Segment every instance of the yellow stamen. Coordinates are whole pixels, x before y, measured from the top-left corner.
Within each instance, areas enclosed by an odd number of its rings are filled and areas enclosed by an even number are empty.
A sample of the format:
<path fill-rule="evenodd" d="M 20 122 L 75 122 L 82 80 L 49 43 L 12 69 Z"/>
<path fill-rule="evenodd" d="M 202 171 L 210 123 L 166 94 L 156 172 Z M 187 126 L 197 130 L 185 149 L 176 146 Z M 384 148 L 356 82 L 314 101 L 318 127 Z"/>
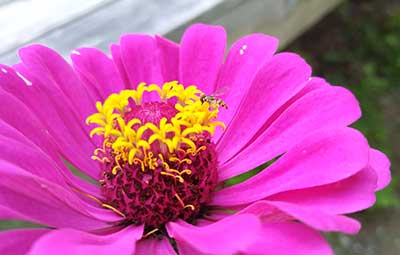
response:
<path fill-rule="evenodd" d="M 103 206 L 103 207 L 111 210 L 123 217 L 126 218 L 126 216 L 121 212 L 112 206 L 104 203 L 102 203 L 101 206 Z"/>
<path fill-rule="evenodd" d="M 170 157 L 169 156 L 169 160 L 173 162 L 179 162 L 181 164 L 183 163 L 192 164 L 192 161 L 190 159 L 186 158 L 182 159 L 182 160 L 176 157 L 172 157 L 174 156 Z"/>
<path fill-rule="evenodd" d="M 113 166 L 112 173 L 114 175 L 118 174 L 117 173 L 117 170 L 122 168 L 118 167 L 120 166 L 115 166 L 114 168 Z"/>
<path fill-rule="evenodd" d="M 177 193 L 176 192 L 175 196 L 180 204 L 181 204 L 183 208 L 185 205 L 183 201 Z"/>
<path fill-rule="evenodd" d="M 112 173 L 112 174 L 116 175 L 117 174 L 117 170 L 120 169 L 122 170 L 122 168 L 119 162 L 119 161 L 121 158 L 120 154 L 119 156 L 118 154 L 115 158 L 115 161 L 117 165 L 114 167 L 113 166 Z"/>
<path fill-rule="evenodd" d="M 102 202 L 98 199 L 98 198 L 94 196 L 84 192 L 74 187 L 71 187 L 73 190 L 95 201 L 101 205 L 102 204 L 104 203 Z"/>
<path fill-rule="evenodd" d="M 195 206 L 191 204 L 185 205 L 185 204 L 178 194 L 176 193 L 175 192 L 175 197 L 176 197 L 178 201 L 181 205 L 183 208 L 189 208 L 193 211 L 195 210 Z"/>
<path fill-rule="evenodd" d="M 92 156 L 91 157 L 92 160 L 97 160 L 102 163 L 107 163 L 105 162 L 110 163 L 110 160 L 106 157 L 100 158 L 97 156 L 94 155 Z"/>
<path fill-rule="evenodd" d="M 102 148 L 98 148 L 94 150 L 94 155 L 96 155 L 96 157 L 99 153 L 100 152 L 105 153 L 105 150 Z"/>
<path fill-rule="evenodd" d="M 144 173 L 145 171 L 145 166 L 143 161 L 137 158 L 135 158 L 134 160 L 133 158 L 133 163 L 140 163 L 141 165 L 141 169 Z"/>
<path fill-rule="evenodd" d="M 146 233 L 143 237 L 144 238 L 146 238 L 156 232 L 160 230 L 157 228 L 154 229 Z"/>
<path fill-rule="evenodd" d="M 187 150 L 187 152 L 192 154 L 193 156 L 197 155 L 200 151 L 208 149 L 204 145 L 195 150 L 192 150 L 191 148 Z"/>
<path fill-rule="evenodd" d="M 162 171 L 162 172 L 159 173 L 162 175 L 170 176 L 177 179 L 178 179 L 179 182 L 184 183 L 184 180 L 181 176 L 177 175 L 173 175 L 173 174 Z"/>
<path fill-rule="evenodd" d="M 190 169 L 185 169 L 181 171 L 180 174 L 181 175 L 185 173 L 189 175 L 193 173 L 192 172 Z"/>
<path fill-rule="evenodd" d="M 167 154 L 169 162 L 192 164 L 192 161 L 188 158 L 181 159 L 176 156 L 176 151 L 183 151 L 194 156 L 202 150 L 207 149 L 204 145 L 197 148 L 196 141 L 199 134 L 206 133 L 213 135 L 218 126 L 225 127 L 222 122 L 216 121 L 220 106 L 201 99 L 205 94 L 192 85 L 185 88 L 184 86 L 176 81 L 170 81 L 160 87 L 155 84 L 140 83 L 135 90 L 123 90 L 118 93 L 110 95 L 103 103 L 96 101 L 96 108 L 98 112 L 91 115 L 86 119 L 86 123 L 95 125 L 89 136 L 99 135 L 104 138 L 103 146 L 95 150 L 92 159 L 105 163 L 111 163 L 109 157 L 100 158 L 111 149 L 111 154 L 115 156 L 115 165 L 112 170 L 112 175 L 123 169 L 120 165 L 126 162 L 131 165 L 140 163 L 142 171 L 155 170 L 160 165 L 158 158 L 165 169 L 161 174 L 173 177 L 184 183 L 183 174 L 191 174 L 190 170 L 186 169 L 182 171 L 170 168 L 167 161 L 160 157 L 156 158 L 151 152 L 151 148 L 158 147 L 163 154 Z M 128 103 L 133 101 L 140 106 L 145 92 L 157 92 L 161 100 L 165 102 L 172 98 L 176 98 L 175 103 L 176 115 L 170 119 L 162 118 L 159 123 L 154 124 L 150 122 L 144 123 L 137 118 L 127 119 L 126 114 L 133 110 Z"/>
<path fill-rule="evenodd" d="M 191 204 L 187 204 L 189 205 L 185 205 L 184 208 L 190 208 L 193 212 L 195 210 L 195 206 Z"/>

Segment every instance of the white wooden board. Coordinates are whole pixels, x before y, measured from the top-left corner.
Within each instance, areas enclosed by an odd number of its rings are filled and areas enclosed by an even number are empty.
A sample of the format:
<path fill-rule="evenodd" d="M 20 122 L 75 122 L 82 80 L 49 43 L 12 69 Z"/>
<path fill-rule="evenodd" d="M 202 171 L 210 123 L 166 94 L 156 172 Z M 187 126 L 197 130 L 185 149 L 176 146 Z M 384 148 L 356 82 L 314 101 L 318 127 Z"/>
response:
<path fill-rule="evenodd" d="M 205 23 L 220 24 L 227 28 L 230 43 L 247 33 L 262 32 L 277 36 L 283 46 L 300 34 L 338 4 L 342 0 L 83 0 L 18 0 L 12 1 L 0 0 L 0 63 L 11 64 L 18 62 L 16 54 L 18 48 L 31 43 L 40 43 L 55 49 L 66 57 L 75 48 L 83 46 L 92 46 L 107 51 L 111 42 L 116 42 L 123 33 L 140 33 L 161 34 L 177 41 L 186 27 L 192 23 L 201 22 Z"/>

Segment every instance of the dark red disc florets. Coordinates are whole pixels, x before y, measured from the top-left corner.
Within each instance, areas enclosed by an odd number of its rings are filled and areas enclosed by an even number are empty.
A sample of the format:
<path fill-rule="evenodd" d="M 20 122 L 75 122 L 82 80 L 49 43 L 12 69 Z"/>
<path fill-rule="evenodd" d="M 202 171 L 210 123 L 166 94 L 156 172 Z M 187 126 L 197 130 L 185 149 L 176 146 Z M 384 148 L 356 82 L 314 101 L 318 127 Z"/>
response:
<path fill-rule="evenodd" d="M 212 191 L 216 188 L 218 179 L 217 172 L 217 158 L 214 145 L 209 134 L 205 133 L 193 135 L 191 139 L 196 146 L 197 151 L 191 151 L 188 145 L 184 145 L 172 153 L 152 146 L 150 154 L 145 160 L 153 160 L 154 169 L 143 168 L 139 161 L 131 164 L 126 161 L 116 159 L 111 147 L 105 149 L 105 156 L 110 160 L 103 162 L 100 183 L 102 195 L 106 198 L 106 203 L 114 208 L 125 216 L 125 222 L 137 225 L 144 224 L 147 230 L 161 227 L 167 222 L 181 219 L 191 222 L 200 216 L 210 199 Z M 136 117 L 138 111 L 143 111 L 140 115 L 143 122 L 157 123 L 161 117 L 174 117 L 175 111 L 163 103 L 150 103 L 140 107 L 131 115 Z M 112 171 L 117 164 L 119 168 L 116 173 Z M 174 173 L 175 177 L 167 173 Z M 159 112 L 160 108 L 164 111 Z"/>

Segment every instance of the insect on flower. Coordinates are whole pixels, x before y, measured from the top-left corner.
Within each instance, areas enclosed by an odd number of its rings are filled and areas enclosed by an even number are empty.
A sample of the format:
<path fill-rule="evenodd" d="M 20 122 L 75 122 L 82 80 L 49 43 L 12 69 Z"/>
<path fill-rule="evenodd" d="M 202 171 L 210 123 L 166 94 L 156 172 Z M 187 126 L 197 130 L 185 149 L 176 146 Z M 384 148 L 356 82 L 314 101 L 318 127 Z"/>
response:
<path fill-rule="evenodd" d="M 225 102 L 221 99 L 216 97 L 217 96 L 202 94 L 200 97 L 201 102 L 206 103 L 204 102 L 208 102 L 211 105 L 216 105 L 222 107 L 226 109 L 228 109 L 228 107 Z"/>

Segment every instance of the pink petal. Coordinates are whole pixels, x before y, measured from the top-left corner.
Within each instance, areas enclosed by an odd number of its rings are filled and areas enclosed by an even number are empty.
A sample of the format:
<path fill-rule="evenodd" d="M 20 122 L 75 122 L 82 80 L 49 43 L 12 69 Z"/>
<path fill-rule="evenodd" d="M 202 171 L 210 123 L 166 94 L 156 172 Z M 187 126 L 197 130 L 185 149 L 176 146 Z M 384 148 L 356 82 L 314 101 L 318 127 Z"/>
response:
<path fill-rule="evenodd" d="M 62 186 L 67 189 L 73 187 L 84 193 L 94 196 L 100 199 L 102 198 L 99 188 L 95 185 L 72 174 L 70 170 L 66 167 L 64 163 L 53 150 L 51 154 L 47 154 L 44 150 L 33 143 L 16 130 L 9 126 L 8 126 L 0 119 L 0 146 L 3 150 L 0 159 L 1 159 L 17 166 L 32 174 Z M 88 200 L 87 197 L 83 196 L 87 201 L 97 206 L 99 204 L 93 200 Z"/>
<path fill-rule="evenodd" d="M 90 88 L 93 92 L 92 94 L 98 95 L 99 97 L 95 99 L 102 101 L 106 99 L 110 94 L 118 92 L 124 88 L 124 84 L 112 60 L 102 52 L 100 50 L 93 48 L 80 48 L 75 50 L 71 57 L 73 64 L 74 69 L 76 70 L 79 75 L 81 79 L 85 84 L 87 88 Z"/>
<path fill-rule="evenodd" d="M 257 175 L 244 182 L 221 190 L 216 192 L 211 204 L 224 206 L 229 205 L 238 205 L 252 202 L 280 192 L 318 186 L 335 182 L 349 177 L 362 169 L 368 164 L 368 144 L 364 137 L 358 131 L 348 128 L 335 129 L 323 130 L 313 133 L 302 140 L 274 163 L 266 169 Z"/>
<path fill-rule="evenodd" d="M 300 223 L 288 222 L 284 222 L 280 223 L 271 223 L 263 224 L 263 234 L 259 236 L 254 244 L 246 250 L 245 254 L 254 255 L 261 255 L 259 254 L 268 255 L 333 255 L 334 253 L 322 236 L 316 231 Z"/>
<path fill-rule="evenodd" d="M 110 46 L 110 50 L 114 63 L 118 70 L 118 72 L 125 85 L 124 87 L 127 88 L 131 88 L 129 78 L 122 59 L 121 52 L 121 46 L 117 44 L 113 44 Z"/>
<path fill-rule="evenodd" d="M 0 204 L 0 219 L 4 220 L 5 219 L 23 219 L 24 217 L 24 215 L 17 212 L 7 207 Z"/>
<path fill-rule="evenodd" d="M 23 136 L 30 140 L 49 153 L 54 150 L 55 145 L 51 143 L 52 138 L 46 130 L 44 126 L 38 118 L 33 113 L 30 109 L 14 96 L 6 91 L 10 88 L 12 92 L 18 93 L 14 89 L 20 86 L 25 86 L 22 81 L 17 75 L 13 69 L 0 64 L 1 68 L 7 71 L 5 75 L 2 71 L 0 74 L 0 100 L 9 107 L 0 108 L 1 132 L 8 136 L 12 136 L 18 132 Z M 16 116 L 15 112 L 18 112 L 18 119 Z"/>
<path fill-rule="evenodd" d="M 98 195 L 99 191 L 98 187 L 75 176 L 65 167 L 64 163 L 60 158 L 54 146 L 50 141 L 43 137 L 39 129 L 32 128 L 33 133 L 32 136 L 39 144 L 34 143 L 20 132 L 0 119 L 0 146 L 2 149 L 2 154 L 0 155 L 0 159 L 7 161 L 24 169 L 35 175 L 46 179 L 59 185 L 69 188 L 71 184 L 83 191 L 84 191 L 93 195 Z M 28 127 L 32 123 L 26 123 Z M 48 171 L 44 171 L 44 169 L 48 169 Z"/>
<path fill-rule="evenodd" d="M 244 37 L 235 42 L 232 46 L 226 60 L 221 69 L 215 90 L 217 95 L 220 93 L 224 101 L 228 106 L 227 110 L 224 109 L 219 112 L 219 120 L 223 122 L 228 126 L 230 123 L 240 103 L 246 94 L 255 75 L 261 66 L 270 59 L 277 49 L 278 43 L 278 39 L 262 34 L 253 34 Z"/>
<path fill-rule="evenodd" d="M 318 77 L 311 77 L 306 83 L 302 89 L 294 96 L 291 98 L 276 111 L 274 113 L 264 124 L 263 126 L 253 138 L 253 142 L 259 136 L 274 123 L 276 119 L 277 119 L 292 105 L 307 94 L 317 89 L 328 88 L 332 86 L 323 79 Z"/>
<path fill-rule="evenodd" d="M 231 123 L 216 146 L 219 154 L 219 160 L 222 164 L 228 160 L 241 150 L 262 127 L 268 118 L 280 107 L 303 88 L 311 74 L 311 70 L 305 61 L 295 54 L 285 53 L 281 53 L 276 55 L 258 71 L 245 98 L 243 100 Z"/>
<path fill-rule="evenodd" d="M 249 214 L 247 213 L 253 214 L 259 216 L 259 217 L 263 223 L 281 222 L 285 222 L 294 221 L 295 219 L 294 217 L 289 215 L 276 207 L 263 200 L 262 200 L 252 203 L 246 207 L 239 209 L 237 213 L 240 214 Z"/>
<path fill-rule="evenodd" d="M 21 91 L 18 89 L 23 89 L 26 85 L 22 79 L 17 74 L 14 69 L 4 65 L 0 65 L 1 69 L 6 70 L 6 73 L 0 71 L 0 93 L 1 101 L 9 107 L 0 107 L 0 119 L 12 126 L 36 143 L 44 147 L 48 147 L 46 145 L 51 138 L 47 132 L 39 132 L 39 130 L 45 130 L 45 128 L 40 121 L 27 106 L 23 104 L 25 98 L 21 97 L 19 101 L 16 95 L 21 95 Z M 19 118 L 16 118 L 15 112 L 18 112 Z"/>
<path fill-rule="evenodd" d="M 61 90 L 66 98 L 65 101 L 70 101 L 73 107 L 72 111 L 78 115 L 79 120 L 83 121 L 88 116 L 95 111 L 95 101 L 93 100 L 85 87 L 77 77 L 71 66 L 57 53 L 51 49 L 41 45 L 33 45 L 31 46 L 25 47 L 19 50 L 19 55 L 29 74 L 33 76 L 43 84 L 56 87 Z"/>
<path fill-rule="evenodd" d="M 194 248 L 188 243 L 177 243 L 178 249 L 179 251 L 179 255 L 210 255 L 215 253 L 205 253 L 198 250 Z"/>
<path fill-rule="evenodd" d="M 198 227 L 189 224 L 183 221 L 171 222 L 167 224 L 167 230 L 170 236 L 176 240 L 179 250 L 182 245 L 186 251 L 189 247 L 197 251 L 207 254 L 234 254 L 246 249 L 260 233 L 260 222 L 257 217 L 249 214 L 242 214 L 240 215 L 234 215 L 212 224 L 206 226 Z"/>
<path fill-rule="evenodd" d="M 187 29 L 182 38 L 181 43 L 179 63 L 180 67 L 180 82 L 184 84 L 185 86 L 194 85 L 198 86 L 204 93 L 209 94 L 214 91 L 217 76 L 223 61 L 226 44 L 226 33 L 223 27 L 199 24 L 195 24 Z"/>
<path fill-rule="evenodd" d="M 141 240 L 136 243 L 136 249 L 134 253 L 134 255 L 150 255 L 148 254 L 155 255 L 175 255 L 177 254 L 174 250 L 167 238 L 166 239 L 165 237 L 160 240 L 156 238 L 154 239 L 147 239 Z"/>
<path fill-rule="evenodd" d="M 0 173 L 2 177 L 0 180 L 0 203 L 3 207 L 10 208 L 9 212 L 15 212 L 16 215 L 27 221 L 36 222 L 49 226 L 58 227 L 73 227 L 79 229 L 95 229 L 108 227 L 109 222 L 114 222 L 122 219 L 110 210 L 95 208 L 85 203 L 81 200 L 73 193 L 58 185 L 39 177 L 33 175 L 10 163 L 0 160 Z M 42 169 L 45 171 L 51 171 L 51 169 Z"/>
<path fill-rule="evenodd" d="M 7 148 L 14 152 L 11 156 L 4 157 L 5 160 L 16 159 L 12 162 L 24 164 L 27 167 L 21 166 L 32 173 L 37 169 L 35 174 L 49 180 L 55 181 L 65 178 L 68 183 L 82 191 L 95 196 L 100 197 L 99 191 L 98 187 L 73 175 L 70 170 L 66 168 L 52 139 L 46 132 L 43 132 L 44 128 L 41 128 L 38 120 L 31 114 L 25 115 L 25 112 L 20 109 L 18 122 L 15 123 L 17 128 L 15 128 L 5 122 L 0 117 L 0 136 L 4 136 L 6 140 L 12 139 L 13 141 L 9 143 L 5 143 L 3 147 L 4 151 L 3 156 L 6 155 Z M 32 156 L 36 153 L 38 156 L 38 153 L 47 158 L 47 162 L 54 161 L 49 164 L 58 164 L 54 167 L 54 171 L 44 171 L 38 167 L 37 160 L 39 159 Z M 12 144 L 17 142 L 17 141 L 27 148 L 23 150 L 18 146 Z M 17 129 L 18 128 L 22 129 L 22 132 Z M 63 183 L 58 181 L 58 185 Z M 25 156 L 21 154 L 29 154 Z M 62 178 L 58 176 L 62 174 Z M 31 153 L 32 150 L 35 151 Z"/>
<path fill-rule="evenodd" d="M 165 82 L 177 80 L 179 79 L 179 45 L 161 36 L 156 36 L 155 38 L 157 46 L 160 52 L 160 57 L 162 65 L 161 68 L 164 81 Z"/>
<path fill-rule="evenodd" d="M 85 255 L 89 254 L 104 255 L 116 254 L 121 255 L 130 255 L 134 254 L 135 246 L 136 241 L 142 237 L 143 227 L 129 226 L 118 232 L 108 235 L 97 235 L 70 229 L 65 229 L 53 230 L 39 239 L 33 246 L 29 254 L 30 255 L 51 255 L 55 254 L 66 255 Z"/>
<path fill-rule="evenodd" d="M 317 89 L 328 88 L 332 86 L 331 84 L 330 84 L 323 78 L 315 76 L 314 76 L 312 77 L 311 77 L 305 86 L 299 93 L 299 99 L 302 95 L 303 96 L 308 93 Z"/>
<path fill-rule="evenodd" d="M 0 254 L 5 255 L 26 255 L 29 250 L 32 244 L 38 239 L 45 234 L 51 230 L 43 229 L 21 229 L 17 230 L 1 231 L 0 234 Z"/>
<path fill-rule="evenodd" d="M 372 169 L 376 172 L 378 177 L 376 191 L 381 190 L 387 186 L 390 182 L 391 178 L 390 166 L 390 162 L 386 155 L 383 153 L 379 151 L 374 149 L 370 149 L 370 155 L 369 164 Z"/>
<path fill-rule="evenodd" d="M 46 179 L 59 185 L 63 186 L 67 186 L 63 177 L 54 161 L 41 151 L 35 146 L 31 144 L 22 143 L 11 138 L 0 135 L 0 146 L 1 150 L 0 159 L 9 162 L 18 166 L 24 169 L 28 169 L 29 172 L 35 175 Z M 44 171 L 45 168 L 51 171 Z"/>
<path fill-rule="evenodd" d="M 94 178 L 98 178 L 98 164 L 90 159 L 94 149 L 94 145 L 83 127 L 86 126 L 83 120 L 79 120 L 77 116 L 73 114 L 73 107 L 61 90 L 53 83 L 49 83 L 43 84 L 33 76 L 29 76 L 31 73 L 26 71 L 26 67 L 21 64 L 15 67 L 19 73 L 11 68 L 7 68 L 7 73 L 0 72 L 0 81 L 2 85 L 0 92 L 1 101 L 7 104 L 10 107 L 0 109 L 0 118 L 31 138 L 32 134 L 28 134 L 37 128 L 36 132 L 42 133 L 41 137 L 54 137 L 54 141 L 61 156 L 86 173 Z M 23 75 L 32 82 L 32 86 L 27 86 L 23 80 L 18 76 Z M 16 113 L 17 111 L 20 115 L 17 119 Z M 30 125 L 28 121 L 34 121 Z M 22 115 L 27 118 L 21 118 Z"/>
<path fill-rule="evenodd" d="M 272 205 L 291 216 L 300 221 L 316 229 L 327 232 L 328 231 L 335 231 L 342 232 L 348 234 L 356 234 L 360 230 L 361 226 L 359 222 L 353 219 L 349 218 L 345 216 L 333 214 L 319 210 L 315 208 L 310 208 L 290 203 L 275 201 L 276 202 L 269 201 L 265 201 L 266 204 Z"/>
<path fill-rule="evenodd" d="M 160 60 L 155 40 L 153 37 L 146 35 L 141 35 L 132 34 L 121 37 L 120 43 L 121 47 L 122 60 L 130 82 L 130 88 L 134 88 L 141 82 L 160 84 L 162 84 L 163 80 L 161 71 Z"/>
<path fill-rule="evenodd" d="M 286 202 L 306 207 L 320 210 L 334 214 L 338 214 L 353 213 L 367 208 L 373 205 L 375 201 L 375 192 L 376 175 L 373 170 L 366 168 L 344 180 L 334 183 L 317 187 L 288 191 L 271 196 L 267 198 L 270 201 L 277 201 Z"/>
<path fill-rule="evenodd" d="M 349 125 L 359 118 L 361 114 L 358 102 L 348 90 L 340 87 L 324 86 L 323 88 L 312 90 L 299 99 L 290 106 L 261 134 L 257 138 L 254 142 L 249 145 L 235 157 L 225 164 L 222 164 L 219 175 L 221 180 L 224 180 L 252 169 L 266 162 L 290 149 L 300 138 L 320 129 L 342 127 Z"/>

